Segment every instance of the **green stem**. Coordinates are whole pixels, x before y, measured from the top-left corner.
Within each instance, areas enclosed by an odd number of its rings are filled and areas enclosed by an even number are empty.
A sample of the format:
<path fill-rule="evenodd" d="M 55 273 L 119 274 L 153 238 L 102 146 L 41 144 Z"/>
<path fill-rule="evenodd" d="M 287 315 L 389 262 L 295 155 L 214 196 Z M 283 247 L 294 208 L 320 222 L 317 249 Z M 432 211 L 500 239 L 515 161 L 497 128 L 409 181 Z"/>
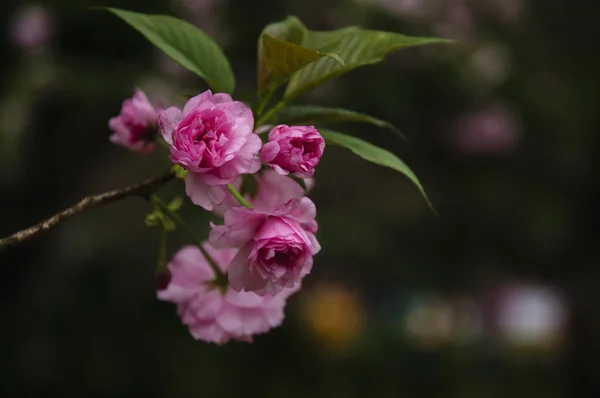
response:
<path fill-rule="evenodd" d="M 265 95 L 261 97 L 259 102 L 256 108 L 256 113 L 257 115 L 261 115 L 264 109 L 264 108 L 270 101 L 277 88 L 276 86 L 268 89 Z"/>
<path fill-rule="evenodd" d="M 257 128 L 265 124 L 273 116 L 280 110 L 287 105 L 287 100 L 283 100 L 279 102 L 261 117 L 259 119 L 256 123 L 256 128 Z"/>
<path fill-rule="evenodd" d="M 156 204 L 161 210 L 165 214 L 179 225 L 193 240 L 206 259 L 215 274 L 217 283 L 227 283 L 227 276 L 222 272 L 220 268 L 204 248 L 202 244 L 202 240 L 198 237 L 191 227 L 184 222 L 179 215 L 170 209 L 168 207 L 158 196 L 154 195 L 151 198 L 152 202 Z"/>
<path fill-rule="evenodd" d="M 201 252 L 206 259 L 213 270 L 215 274 L 215 278 L 214 282 L 215 286 L 223 288 L 225 290 L 228 284 L 228 279 L 226 274 L 222 272 L 220 268 L 205 249 L 202 244 L 199 244 L 198 247 Z"/>
<path fill-rule="evenodd" d="M 168 149 L 170 148 L 170 146 L 167 142 L 162 139 L 162 137 L 158 137 L 157 140 L 158 144 L 162 147 Z"/>
<path fill-rule="evenodd" d="M 166 262 L 166 252 L 167 234 L 167 230 L 164 224 L 161 228 L 160 239 L 159 243 L 158 258 L 157 270 L 158 272 L 162 271 L 165 266 Z"/>
<path fill-rule="evenodd" d="M 241 205 L 247 208 L 252 208 L 252 207 L 243 197 L 235 188 L 232 184 L 228 184 L 228 190 Z"/>

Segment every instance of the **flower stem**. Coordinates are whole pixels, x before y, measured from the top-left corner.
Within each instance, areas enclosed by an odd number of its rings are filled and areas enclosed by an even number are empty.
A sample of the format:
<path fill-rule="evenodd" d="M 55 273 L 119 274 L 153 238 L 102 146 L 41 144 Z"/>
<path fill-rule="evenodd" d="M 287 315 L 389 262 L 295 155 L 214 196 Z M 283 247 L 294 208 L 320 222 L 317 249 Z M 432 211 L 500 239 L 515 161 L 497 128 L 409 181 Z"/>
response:
<path fill-rule="evenodd" d="M 263 111 L 265 106 L 269 103 L 278 86 L 273 86 L 269 88 L 268 88 L 266 92 L 267 93 L 260 96 L 261 97 L 259 102 L 256 107 L 256 113 L 257 115 L 261 115 Z"/>
<path fill-rule="evenodd" d="M 165 214 L 181 227 L 193 240 L 206 259 L 215 274 L 216 283 L 227 283 L 227 278 L 220 268 L 204 248 L 202 244 L 202 240 L 198 237 L 191 227 L 181 219 L 178 214 L 173 211 L 156 195 L 151 195 L 152 202 L 158 206 L 161 210 Z"/>
<path fill-rule="evenodd" d="M 170 145 L 161 137 L 157 139 L 158 143 L 161 147 L 166 148 L 168 150 L 170 147 Z"/>
<path fill-rule="evenodd" d="M 241 205 L 247 208 L 252 208 L 252 207 L 243 197 L 235 188 L 232 184 L 228 184 L 228 190 Z"/>
<path fill-rule="evenodd" d="M 167 232 L 167 228 L 163 225 L 161 227 L 159 244 L 158 255 L 158 259 L 157 270 L 158 272 L 162 271 L 165 266 L 166 262 L 166 254 Z"/>
<path fill-rule="evenodd" d="M 262 116 L 259 119 L 256 123 L 256 128 L 257 128 L 265 124 L 273 116 L 280 110 L 287 105 L 287 101 L 286 100 L 282 100 L 279 102 Z"/>

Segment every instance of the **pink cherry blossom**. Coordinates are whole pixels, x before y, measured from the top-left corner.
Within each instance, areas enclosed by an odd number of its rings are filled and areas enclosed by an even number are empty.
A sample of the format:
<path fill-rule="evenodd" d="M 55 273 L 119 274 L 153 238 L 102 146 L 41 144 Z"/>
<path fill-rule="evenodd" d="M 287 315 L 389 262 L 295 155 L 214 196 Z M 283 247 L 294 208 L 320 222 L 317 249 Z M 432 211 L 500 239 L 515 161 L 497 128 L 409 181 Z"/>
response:
<path fill-rule="evenodd" d="M 314 173 L 314 169 L 319 162 L 325 147 L 325 142 L 323 138 L 313 126 L 296 126 L 278 125 L 271 129 L 268 138 L 269 140 L 263 147 L 260 154 L 263 161 L 270 165 L 278 174 L 285 175 L 291 173 L 298 177 L 303 178 L 311 177 Z"/>
<path fill-rule="evenodd" d="M 254 120 L 252 112 L 244 103 L 232 100 L 230 95 L 222 93 L 214 94 L 209 90 L 189 100 L 182 110 L 175 107 L 169 108 L 160 114 L 159 121 L 163 137 L 170 146 L 171 160 L 189 171 L 186 177 L 186 193 L 194 203 L 201 206 L 207 210 L 211 210 L 225 200 L 228 184 L 241 174 L 252 174 L 260 169 L 261 161 L 257 155 L 261 146 L 261 140 L 253 131 Z"/>
<path fill-rule="evenodd" d="M 197 246 L 185 246 L 176 253 L 168 266 L 171 276 L 170 282 L 166 289 L 156 292 L 159 299 L 176 303 L 178 314 L 194 338 L 218 344 L 223 344 L 231 340 L 252 341 L 252 335 L 260 334 L 280 325 L 284 318 L 284 308 L 288 297 L 298 289 L 285 289 L 276 296 L 267 295 L 261 296 L 251 292 L 237 292 L 229 287 L 221 288 L 213 284 L 215 274 Z M 236 253 L 235 249 L 218 250 L 206 243 L 204 247 L 222 271 L 226 272 Z"/>
<path fill-rule="evenodd" d="M 145 94 L 142 90 L 136 89 L 132 98 L 124 101 L 122 106 L 120 115 L 109 120 L 109 126 L 113 133 L 110 137 L 110 141 L 136 152 L 145 153 L 155 150 L 156 144 L 152 139 L 157 127 L 158 113 L 160 109 L 155 108 L 150 102 Z"/>
<path fill-rule="evenodd" d="M 226 211 L 224 218 L 225 224 L 219 226 L 211 224 L 212 229 L 208 239 L 215 248 L 241 248 L 231 263 L 228 275 L 230 286 L 237 291 L 251 291 L 261 295 L 268 294 L 276 294 L 285 288 L 292 288 L 298 285 L 303 277 L 310 272 L 313 264 L 313 256 L 319 252 L 320 246 L 314 235 L 318 228 L 315 204 L 308 198 L 303 196 L 304 191 L 301 186 L 289 178 L 279 175 L 272 171 L 266 171 L 259 178 L 259 186 L 257 194 L 252 202 L 253 208 L 233 207 Z"/>

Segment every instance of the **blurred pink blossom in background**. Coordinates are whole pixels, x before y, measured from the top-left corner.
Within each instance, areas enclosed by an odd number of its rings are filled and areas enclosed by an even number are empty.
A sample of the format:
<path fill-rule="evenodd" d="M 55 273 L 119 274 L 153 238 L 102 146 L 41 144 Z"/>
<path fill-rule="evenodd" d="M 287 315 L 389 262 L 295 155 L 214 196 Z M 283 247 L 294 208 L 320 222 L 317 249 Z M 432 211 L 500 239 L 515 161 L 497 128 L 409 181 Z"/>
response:
<path fill-rule="evenodd" d="M 506 22 L 514 22 L 518 21 L 521 16 L 524 12 L 525 5 L 523 0 L 487 0 L 489 8 L 489 12 L 494 15 Z M 471 0 L 476 1 L 478 0 Z"/>
<path fill-rule="evenodd" d="M 450 38 L 459 39 L 464 39 L 471 36 L 475 28 L 475 18 L 471 6 L 467 0 L 449 0 L 438 4 L 438 11 L 432 19 L 437 34 Z"/>
<path fill-rule="evenodd" d="M 39 5 L 30 4 L 20 9 L 13 15 L 10 27 L 10 32 L 11 38 L 16 45 L 24 49 L 39 49 L 49 45 L 53 35 L 54 27 L 52 17 L 46 9 Z"/>
<path fill-rule="evenodd" d="M 162 110 L 154 106 L 148 99 L 145 93 L 139 89 L 136 89 L 132 98 L 124 101 L 119 115 L 109 120 L 109 126 L 113 133 L 110 137 L 110 141 L 136 152 L 144 153 L 148 153 L 154 150 L 156 146 L 154 139 L 157 127 L 158 114 Z"/>
<path fill-rule="evenodd" d="M 429 14 L 434 7 L 432 7 L 434 2 L 431 0 L 357 0 L 357 2 L 365 5 L 370 4 L 380 7 L 393 14 L 400 16 L 417 18 L 420 17 L 424 17 Z"/>
<path fill-rule="evenodd" d="M 180 9 L 180 13 L 182 18 L 190 22 L 201 29 L 214 39 L 219 45 L 225 47 L 229 41 L 229 34 L 227 29 L 219 25 L 218 10 L 227 5 L 227 0 L 176 0 L 175 3 Z"/>
<path fill-rule="evenodd" d="M 491 154 L 496 155 L 508 153 L 515 149 L 518 143 L 519 129 L 520 129 L 518 120 L 507 108 L 499 104 L 494 104 L 480 111 L 468 114 L 459 119 L 455 127 L 455 144 L 459 151 L 469 154 L 487 155 Z"/>

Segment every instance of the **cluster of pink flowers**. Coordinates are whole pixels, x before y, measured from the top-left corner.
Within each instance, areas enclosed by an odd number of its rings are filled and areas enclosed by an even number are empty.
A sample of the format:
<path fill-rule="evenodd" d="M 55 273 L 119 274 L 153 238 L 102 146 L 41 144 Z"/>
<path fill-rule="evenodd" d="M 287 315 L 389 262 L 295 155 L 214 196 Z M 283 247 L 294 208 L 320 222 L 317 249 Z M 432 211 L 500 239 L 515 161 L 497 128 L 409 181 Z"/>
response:
<path fill-rule="evenodd" d="M 202 246 L 209 260 L 197 246 L 186 246 L 179 250 L 168 265 L 171 279 L 166 288 L 158 292 L 159 299 L 175 303 L 183 323 L 187 325 L 193 337 L 206 341 L 221 344 L 231 340 L 251 341 L 252 336 L 278 326 L 283 321 L 286 299 L 300 288 L 302 278 L 312 270 L 313 256 L 321 250 L 315 236 L 318 228 L 315 205 L 306 195 L 306 189 L 292 178 L 303 179 L 305 187 L 313 186 L 312 176 L 325 148 L 324 139 L 314 127 L 279 125 L 271 128 L 264 146 L 255 125 L 253 112 L 243 103 L 234 100 L 227 94 L 208 91 L 190 99 L 182 109 L 171 107 L 163 111 L 153 106 L 139 89 L 131 100 L 124 101 L 121 116 L 111 119 L 112 141 L 135 151 L 146 152 L 153 150 L 156 143 L 148 140 L 156 126 L 167 144 L 172 162 L 186 169 L 185 190 L 192 202 L 209 211 L 224 215 L 223 225 L 212 224 L 208 240 Z M 253 197 L 246 193 L 243 200 L 237 201 L 228 188 L 240 185 L 241 176 L 251 174 L 258 186 Z M 226 282 L 219 280 L 218 270 L 211 268 L 210 258 L 227 278 Z"/>

